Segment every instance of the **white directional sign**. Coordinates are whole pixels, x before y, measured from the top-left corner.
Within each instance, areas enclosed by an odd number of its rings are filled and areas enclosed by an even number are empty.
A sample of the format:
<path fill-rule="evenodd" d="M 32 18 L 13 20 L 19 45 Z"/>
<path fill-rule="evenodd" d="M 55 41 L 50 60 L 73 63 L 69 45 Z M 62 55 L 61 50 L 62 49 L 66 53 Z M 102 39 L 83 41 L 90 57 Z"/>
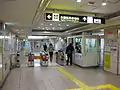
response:
<path fill-rule="evenodd" d="M 101 19 L 94 19 L 94 23 L 99 24 L 101 24 Z"/>
<path fill-rule="evenodd" d="M 48 15 L 47 18 L 50 19 L 51 19 L 52 16 Z"/>
<path fill-rule="evenodd" d="M 87 23 L 93 23 L 93 17 L 91 16 L 92 17 L 88 16 L 87 19 Z"/>
<path fill-rule="evenodd" d="M 86 21 L 88 19 L 85 17 L 83 17 L 83 20 Z"/>
<path fill-rule="evenodd" d="M 51 21 L 52 19 L 52 13 L 46 13 L 45 18 L 47 21 Z"/>
<path fill-rule="evenodd" d="M 59 21 L 59 14 L 57 13 L 53 13 L 53 21 Z"/>
<path fill-rule="evenodd" d="M 67 21 L 72 22 L 78 22 L 79 24 L 79 22 L 83 23 L 96 24 L 105 24 L 105 18 L 98 17 L 90 16 L 84 16 L 70 15 L 65 14 L 51 13 L 46 13 L 45 16 L 46 20 L 49 21 L 61 21 L 66 22 L 64 21 L 69 22 Z"/>

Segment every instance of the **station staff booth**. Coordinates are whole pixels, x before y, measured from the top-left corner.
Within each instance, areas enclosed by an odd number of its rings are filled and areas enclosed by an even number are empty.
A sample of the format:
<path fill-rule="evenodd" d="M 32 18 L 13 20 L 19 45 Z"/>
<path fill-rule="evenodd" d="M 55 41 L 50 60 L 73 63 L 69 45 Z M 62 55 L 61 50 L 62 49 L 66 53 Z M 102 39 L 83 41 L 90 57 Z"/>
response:
<path fill-rule="evenodd" d="M 73 43 L 75 49 L 73 55 L 73 63 L 82 67 L 90 67 L 99 66 L 99 53 L 100 55 L 99 48 L 99 36 L 93 35 L 88 36 L 90 35 L 79 35 L 81 36 L 76 36 L 68 37 L 67 40 L 67 44 L 72 43 Z"/>

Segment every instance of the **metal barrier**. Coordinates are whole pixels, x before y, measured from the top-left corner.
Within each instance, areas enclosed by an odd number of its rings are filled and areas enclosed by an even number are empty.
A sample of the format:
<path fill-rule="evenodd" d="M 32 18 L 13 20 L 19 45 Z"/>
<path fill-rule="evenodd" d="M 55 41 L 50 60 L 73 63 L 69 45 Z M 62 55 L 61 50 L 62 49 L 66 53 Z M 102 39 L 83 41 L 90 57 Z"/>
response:
<path fill-rule="evenodd" d="M 10 57 L 10 69 L 14 68 L 16 63 L 15 59 L 16 55 L 17 54 L 11 54 Z"/>

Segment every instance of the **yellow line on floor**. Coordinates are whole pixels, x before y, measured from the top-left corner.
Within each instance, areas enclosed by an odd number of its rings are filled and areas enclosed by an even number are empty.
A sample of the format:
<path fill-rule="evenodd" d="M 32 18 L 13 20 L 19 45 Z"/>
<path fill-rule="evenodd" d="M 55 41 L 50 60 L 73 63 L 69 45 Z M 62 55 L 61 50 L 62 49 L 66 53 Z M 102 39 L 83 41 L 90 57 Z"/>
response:
<path fill-rule="evenodd" d="M 70 90 L 86 90 L 82 88 L 78 88 L 76 89 L 67 89 Z"/>
<path fill-rule="evenodd" d="M 69 79 L 75 83 L 77 85 L 82 88 L 88 88 L 88 86 L 83 83 L 73 76 L 69 73 L 64 70 L 63 68 L 57 67 L 56 68 L 57 70 L 63 74 Z"/>
<path fill-rule="evenodd" d="M 89 87 L 94 90 L 97 89 L 98 90 L 108 88 L 106 89 L 115 90 L 120 90 L 119 88 L 115 87 L 116 86 L 109 84 L 105 84 L 107 85 L 102 85 L 93 87 Z"/>
<path fill-rule="evenodd" d="M 109 90 L 107 89 L 112 90 L 120 90 L 120 88 L 115 87 L 115 86 L 110 84 L 97 86 L 92 87 L 85 84 L 80 81 L 72 75 L 66 71 L 65 71 L 63 67 L 53 67 L 55 68 L 60 72 L 66 76 L 66 77 L 72 81 L 81 88 L 73 89 L 67 89 L 70 90 L 101 90 L 106 89 Z"/>

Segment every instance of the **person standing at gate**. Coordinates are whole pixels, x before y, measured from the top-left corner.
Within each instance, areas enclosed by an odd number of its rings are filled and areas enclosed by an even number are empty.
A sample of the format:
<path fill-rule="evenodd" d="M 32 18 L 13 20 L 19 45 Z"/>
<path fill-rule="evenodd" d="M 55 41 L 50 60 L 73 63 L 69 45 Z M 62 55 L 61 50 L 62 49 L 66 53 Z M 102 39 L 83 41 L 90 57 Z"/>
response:
<path fill-rule="evenodd" d="M 49 51 L 50 58 L 50 62 L 52 62 L 53 58 L 53 54 L 54 48 L 52 44 L 50 44 L 48 49 Z"/>
<path fill-rule="evenodd" d="M 71 67 L 72 65 L 72 54 L 74 50 L 74 48 L 71 42 L 67 47 L 66 49 L 67 59 L 67 64 L 66 65 L 70 64 L 68 63 L 70 62 Z"/>

